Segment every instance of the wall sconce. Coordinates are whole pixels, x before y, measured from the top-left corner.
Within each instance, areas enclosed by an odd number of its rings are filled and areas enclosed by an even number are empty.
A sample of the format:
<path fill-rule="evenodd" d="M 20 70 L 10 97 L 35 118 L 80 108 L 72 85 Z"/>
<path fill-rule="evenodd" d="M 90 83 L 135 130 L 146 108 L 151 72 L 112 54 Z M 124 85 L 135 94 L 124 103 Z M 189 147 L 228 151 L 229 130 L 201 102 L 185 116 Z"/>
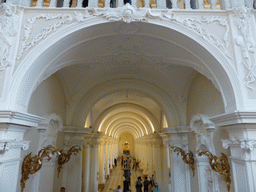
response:
<path fill-rule="evenodd" d="M 193 155 L 194 154 L 190 151 L 191 152 L 187 153 L 182 149 L 178 147 L 174 146 L 170 147 L 175 150 L 173 151 L 178 153 L 176 154 L 179 154 L 180 153 L 182 157 L 182 160 L 191 167 L 193 174 L 193 178 L 195 174 L 194 160 Z"/>
<path fill-rule="evenodd" d="M 224 181 L 226 182 L 228 191 L 230 191 L 231 180 L 230 175 L 231 177 L 230 168 L 230 167 L 227 156 L 225 154 L 221 153 L 222 154 L 219 158 L 214 155 L 208 151 L 207 151 L 200 149 L 196 152 L 199 156 L 205 155 L 208 156 L 209 160 L 209 163 L 211 167 L 214 171 L 219 173 L 225 177 Z"/>
<path fill-rule="evenodd" d="M 48 157 L 48 161 L 52 159 L 52 155 L 53 155 L 59 152 L 57 148 L 49 146 L 50 147 L 45 147 L 38 152 L 38 155 L 31 157 L 31 153 L 25 156 L 25 157 L 22 164 L 22 178 L 20 182 L 21 188 L 21 192 L 23 192 L 23 191 L 25 187 L 25 181 L 29 179 L 29 175 L 38 172 L 41 168 L 43 163 L 43 159 L 44 157 Z"/>
<path fill-rule="evenodd" d="M 61 172 L 62 166 L 70 160 L 72 154 L 76 155 L 78 152 L 82 150 L 80 146 L 76 145 L 74 146 L 73 146 L 66 152 L 68 153 L 64 153 L 62 149 L 60 152 L 61 154 L 59 155 L 58 160 L 58 170 L 57 168 L 58 174 L 58 179 L 59 177 L 59 173 Z"/>

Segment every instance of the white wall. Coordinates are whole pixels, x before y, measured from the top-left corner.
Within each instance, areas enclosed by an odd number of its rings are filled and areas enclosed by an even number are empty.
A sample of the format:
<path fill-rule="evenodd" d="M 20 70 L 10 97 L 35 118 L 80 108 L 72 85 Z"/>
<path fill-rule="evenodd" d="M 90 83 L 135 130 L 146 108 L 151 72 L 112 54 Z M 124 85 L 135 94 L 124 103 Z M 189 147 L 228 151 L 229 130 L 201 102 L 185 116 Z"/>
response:
<path fill-rule="evenodd" d="M 45 116 L 46 114 L 50 114 L 54 113 L 58 114 L 62 119 L 65 123 L 65 111 L 66 113 L 65 104 L 65 99 L 61 83 L 55 74 L 50 77 L 42 82 L 32 95 L 29 103 L 28 112 L 40 116 Z M 22 151 L 21 158 L 23 159 L 28 154 L 32 152 L 32 156 L 36 155 L 38 151 L 39 137 L 39 133 L 36 128 L 32 128 L 25 133 L 24 138 L 26 140 L 31 140 L 30 145 L 28 150 Z M 32 186 L 34 175 L 29 175 L 30 179 L 26 181 L 26 186 L 24 192 L 32 192 Z M 62 139 L 58 136 L 57 142 L 55 147 L 62 149 Z M 19 174 L 18 185 L 18 191 L 20 191 L 20 182 L 21 174 Z M 21 171 L 21 166 L 20 169 Z"/>
<path fill-rule="evenodd" d="M 198 73 L 191 82 L 191 86 L 189 91 L 187 103 L 187 125 L 189 125 L 191 120 L 192 116 L 200 113 L 208 115 L 209 117 L 224 113 L 225 113 L 224 106 L 220 92 L 215 88 L 211 81 L 204 76 Z M 213 140 L 217 156 L 221 156 L 221 153 L 223 153 L 230 157 L 230 151 L 223 148 L 221 140 L 224 139 L 228 139 L 228 133 L 224 130 L 216 127 Z M 189 135 L 189 148 L 195 155 L 196 149 L 196 141 L 195 134 L 191 133 Z M 192 179 L 191 185 L 192 185 L 191 191 L 198 191 L 197 180 L 197 173 Z M 222 185 L 222 182 L 219 184 Z"/>

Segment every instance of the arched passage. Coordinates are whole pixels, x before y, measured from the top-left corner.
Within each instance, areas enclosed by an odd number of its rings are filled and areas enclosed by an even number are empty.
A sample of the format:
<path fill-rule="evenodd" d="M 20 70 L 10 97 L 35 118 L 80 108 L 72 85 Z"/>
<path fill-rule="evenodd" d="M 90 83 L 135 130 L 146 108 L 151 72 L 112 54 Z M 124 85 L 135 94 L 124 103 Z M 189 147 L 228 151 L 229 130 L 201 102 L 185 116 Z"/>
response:
<path fill-rule="evenodd" d="M 21 63 L 14 74 L 15 78 L 12 84 L 10 97 L 13 101 L 9 107 L 26 112 L 34 90 L 54 75 L 58 81 L 65 97 L 66 126 L 82 128 L 88 115 L 91 114 L 93 132 L 88 142 L 91 146 L 90 150 L 84 149 L 86 158 L 95 157 L 100 153 L 100 158 L 90 159 L 93 164 L 90 174 L 95 178 L 99 166 L 100 182 L 104 182 L 104 173 L 109 174 L 113 161 L 117 156 L 118 137 L 126 133 L 132 134 L 135 139 L 135 156 L 143 162 L 141 165 L 146 173 L 155 173 L 160 179 L 162 175 L 162 164 L 157 162 L 157 157 L 162 156 L 162 144 L 163 118 L 165 115 L 168 127 L 186 126 L 186 98 L 191 80 L 190 78 L 193 74 L 198 72 L 210 79 L 221 94 L 226 112 L 242 107 L 236 103 L 241 93 L 232 86 L 238 81 L 232 75 L 236 72 L 227 66 L 228 61 L 220 51 L 208 42 L 203 40 L 195 33 L 187 33 L 187 29 L 172 24 L 167 27 L 161 20 L 157 24 L 140 22 L 140 30 L 129 33 L 117 32 L 115 27 L 118 22 L 100 23 L 94 21 L 94 25 L 84 26 L 74 24 L 72 29 L 63 30 L 61 35 L 53 34 L 33 50 L 29 54 Z M 95 189 L 98 181 L 91 179 L 91 188 Z M 102 139 L 100 146 L 97 145 L 104 133 L 110 137 Z M 140 151 L 146 151 L 150 158 L 145 155 Z M 156 33 L 160 29 L 165 32 Z"/>
<path fill-rule="evenodd" d="M 68 28 L 60 32 L 56 32 L 45 40 L 28 54 L 21 63 L 14 74 L 14 79 L 11 84 L 11 92 L 8 99 L 16 102 L 10 102 L 10 108 L 15 108 L 21 110 L 26 111 L 30 96 L 37 85 L 40 82 L 45 78 L 49 76 L 49 72 L 45 73 L 50 66 L 55 66 L 55 69 L 60 69 L 61 60 L 71 60 L 74 58 L 68 55 L 70 54 L 85 43 L 92 43 L 98 39 L 112 36 L 111 32 L 107 33 L 115 23 L 98 24 L 103 21 L 97 20 L 93 22 L 82 26 L 78 24 L 74 24 L 72 28 Z M 151 23 L 141 23 L 140 32 L 131 35 L 139 38 L 141 37 L 140 42 L 144 42 L 141 39 L 147 40 L 150 39 L 153 41 L 157 40 L 170 45 L 169 48 L 174 47 L 182 50 L 186 52 L 187 57 L 193 57 L 194 62 L 185 62 L 190 59 L 177 59 L 177 61 L 171 64 L 184 64 L 193 68 L 200 72 L 207 77 L 212 80 L 220 91 L 222 95 L 225 105 L 227 111 L 243 107 L 239 104 L 235 103 L 240 96 L 239 90 L 235 90 L 236 79 L 234 70 L 227 65 L 228 61 L 220 51 L 209 43 L 198 37 L 197 33 L 187 33 L 187 27 L 178 27 L 174 24 L 167 27 L 164 22 L 158 19 L 157 24 Z M 84 63 L 87 58 L 83 56 L 83 51 L 80 47 L 81 57 L 77 51 L 76 54 L 76 60 L 71 64 Z M 159 28 L 167 33 L 162 33 L 158 35 L 154 33 L 155 27 Z M 159 55 L 166 63 L 170 59 L 163 54 Z M 119 38 L 129 39 L 129 34 L 120 34 Z M 206 57 L 198 58 L 196 52 L 203 52 Z M 184 42 L 190 42 L 195 46 L 189 47 L 184 45 Z M 142 33 L 143 29 L 150 29 L 147 34 Z M 95 36 L 91 31 L 97 31 L 100 35 Z M 57 48 L 61 47 L 65 47 L 67 48 L 63 51 Z M 100 31 L 104 31 L 104 35 L 99 33 Z M 76 99 L 76 103 L 82 100 L 80 99 Z M 176 38 L 174 39 L 170 36 L 170 34 Z M 142 54 L 146 50 L 141 50 Z M 65 53 L 67 50 L 69 54 Z M 101 53 L 99 56 L 103 56 Z M 79 59 L 83 57 L 83 60 Z"/>

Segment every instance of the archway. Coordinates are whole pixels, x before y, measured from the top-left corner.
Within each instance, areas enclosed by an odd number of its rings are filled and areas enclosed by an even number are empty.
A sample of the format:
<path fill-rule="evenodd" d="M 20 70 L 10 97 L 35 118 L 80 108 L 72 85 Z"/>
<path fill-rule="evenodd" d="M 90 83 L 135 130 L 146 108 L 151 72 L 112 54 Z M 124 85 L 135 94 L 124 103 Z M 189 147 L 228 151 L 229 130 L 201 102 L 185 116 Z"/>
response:
<path fill-rule="evenodd" d="M 91 148 L 83 155 L 95 157 L 100 153 L 100 160 L 90 159 L 91 167 L 89 171 L 91 177 L 89 189 L 96 190 L 97 184 L 96 176 L 100 182 L 105 182 L 105 172 L 108 176 L 113 168 L 113 159 L 117 157 L 118 139 L 123 134 L 127 133 L 132 134 L 135 139 L 135 155 L 141 162 L 141 169 L 143 173 L 156 175 L 161 185 L 165 185 L 165 181 L 161 181 L 163 168 L 161 164 L 157 163 L 157 157 L 161 156 L 163 140 L 161 134 L 163 127 L 163 117 L 166 117 L 168 127 L 186 126 L 186 97 L 189 91 L 191 81 L 198 72 L 210 79 L 221 94 L 226 111 L 237 109 L 236 99 L 241 94 L 231 86 L 237 81 L 232 77 L 233 69 L 228 69 L 225 63 L 227 61 L 219 50 L 201 39 L 195 34 L 184 35 L 186 28 L 178 28 L 174 25 L 167 26 L 159 21 L 157 25 L 153 23 L 134 23 L 135 31 L 125 32 L 116 29 L 123 23 L 113 22 L 99 24 L 95 23 L 91 26 L 82 26 L 74 24 L 72 31 L 63 31 L 61 38 L 54 34 L 33 50 L 22 62 L 15 72 L 17 76 L 12 85 L 12 97 L 15 101 L 9 105 L 19 110 L 33 112 L 32 101 L 37 101 L 37 94 L 45 90 L 42 85 L 50 81 L 59 83 L 57 87 L 61 87 L 63 95 L 63 102 L 65 113 L 65 126 L 72 126 L 76 128 L 83 128 L 88 115 L 91 113 L 93 142 L 89 139 L 88 143 L 93 143 Z M 106 137 L 98 147 L 98 142 L 104 133 Z M 37 49 L 44 45 L 46 52 L 41 52 Z M 139 154 L 140 150 L 149 154 L 150 159 L 144 154 Z M 162 30 L 162 33 L 157 34 L 155 30 Z M 184 41 L 188 42 L 188 46 L 184 45 Z M 58 49 L 66 46 L 65 50 Z M 35 52 L 34 59 L 31 55 Z M 93 34 L 96 30 L 98 35 Z M 97 136 L 98 132 L 103 134 Z M 51 38 L 56 38 L 57 42 Z M 26 77 L 30 80 L 25 81 Z"/>

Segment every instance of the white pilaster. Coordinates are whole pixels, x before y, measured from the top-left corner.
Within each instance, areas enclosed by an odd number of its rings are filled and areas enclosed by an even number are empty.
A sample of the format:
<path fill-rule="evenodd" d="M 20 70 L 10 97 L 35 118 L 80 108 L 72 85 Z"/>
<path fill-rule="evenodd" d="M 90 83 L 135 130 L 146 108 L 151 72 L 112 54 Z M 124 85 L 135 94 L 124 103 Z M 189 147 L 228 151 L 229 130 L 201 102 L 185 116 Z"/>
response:
<path fill-rule="evenodd" d="M 84 152 L 80 151 L 75 155 L 73 153 L 70 159 L 67 163 L 63 165 L 62 186 L 65 186 L 67 191 L 81 191 L 82 189 L 82 163 L 83 153 Z M 64 143 L 66 151 L 63 152 L 65 152 L 73 146 L 78 144 L 83 150 L 83 146 L 87 144 L 86 139 L 88 140 L 88 137 L 90 137 L 91 129 L 89 129 L 81 127 L 65 127 L 63 130 L 65 136 L 64 141 Z"/>
<path fill-rule="evenodd" d="M 234 112 L 236 113 L 225 114 L 216 116 L 211 118 L 211 119 L 216 125 L 225 129 L 229 134 L 229 139 L 223 140 L 223 146 L 226 150 L 229 146 L 231 152 L 231 156 L 229 159 L 231 164 L 232 172 L 232 181 L 231 186 L 233 183 L 235 192 L 246 191 L 256 191 L 256 177 L 255 179 L 256 171 L 256 131 L 255 127 L 256 123 L 256 112 Z"/>
<path fill-rule="evenodd" d="M 37 127 L 38 123 L 43 120 L 43 118 L 33 115 L 25 113 L 14 112 L 8 111 L 1 111 L 0 114 L 0 173 L 1 177 L 0 182 L 0 191 L 17 192 L 18 176 L 20 172 L 20 164 L 22 160 L 21 157 L 21 150 L 27 150 L 29 147 L 29 141 L 23 140 L 23 136 L 27 129 L 31 129 L 31 127 Z"/>
<path fill-rule="evenodd" d="M 171 176 L 172 174 L 171 181 L 171 190 L 174 192 L 181 192 L 179 191 L 189 192 L 191 191 L 190 176 L 190 167 L 182 161 L 182 158 L 180 154 L 175 153 L 171 150 L 171 166 L 170 164 L 171 170 Z M 187 127 L 176 127 L 174 128 L 164 128 L 163 131 L 166 134 L 170 137 L 170 145 L 179 147 L 186 151 L 188 150 L 188 137 L 187 139 L 189 128 Z"/>

